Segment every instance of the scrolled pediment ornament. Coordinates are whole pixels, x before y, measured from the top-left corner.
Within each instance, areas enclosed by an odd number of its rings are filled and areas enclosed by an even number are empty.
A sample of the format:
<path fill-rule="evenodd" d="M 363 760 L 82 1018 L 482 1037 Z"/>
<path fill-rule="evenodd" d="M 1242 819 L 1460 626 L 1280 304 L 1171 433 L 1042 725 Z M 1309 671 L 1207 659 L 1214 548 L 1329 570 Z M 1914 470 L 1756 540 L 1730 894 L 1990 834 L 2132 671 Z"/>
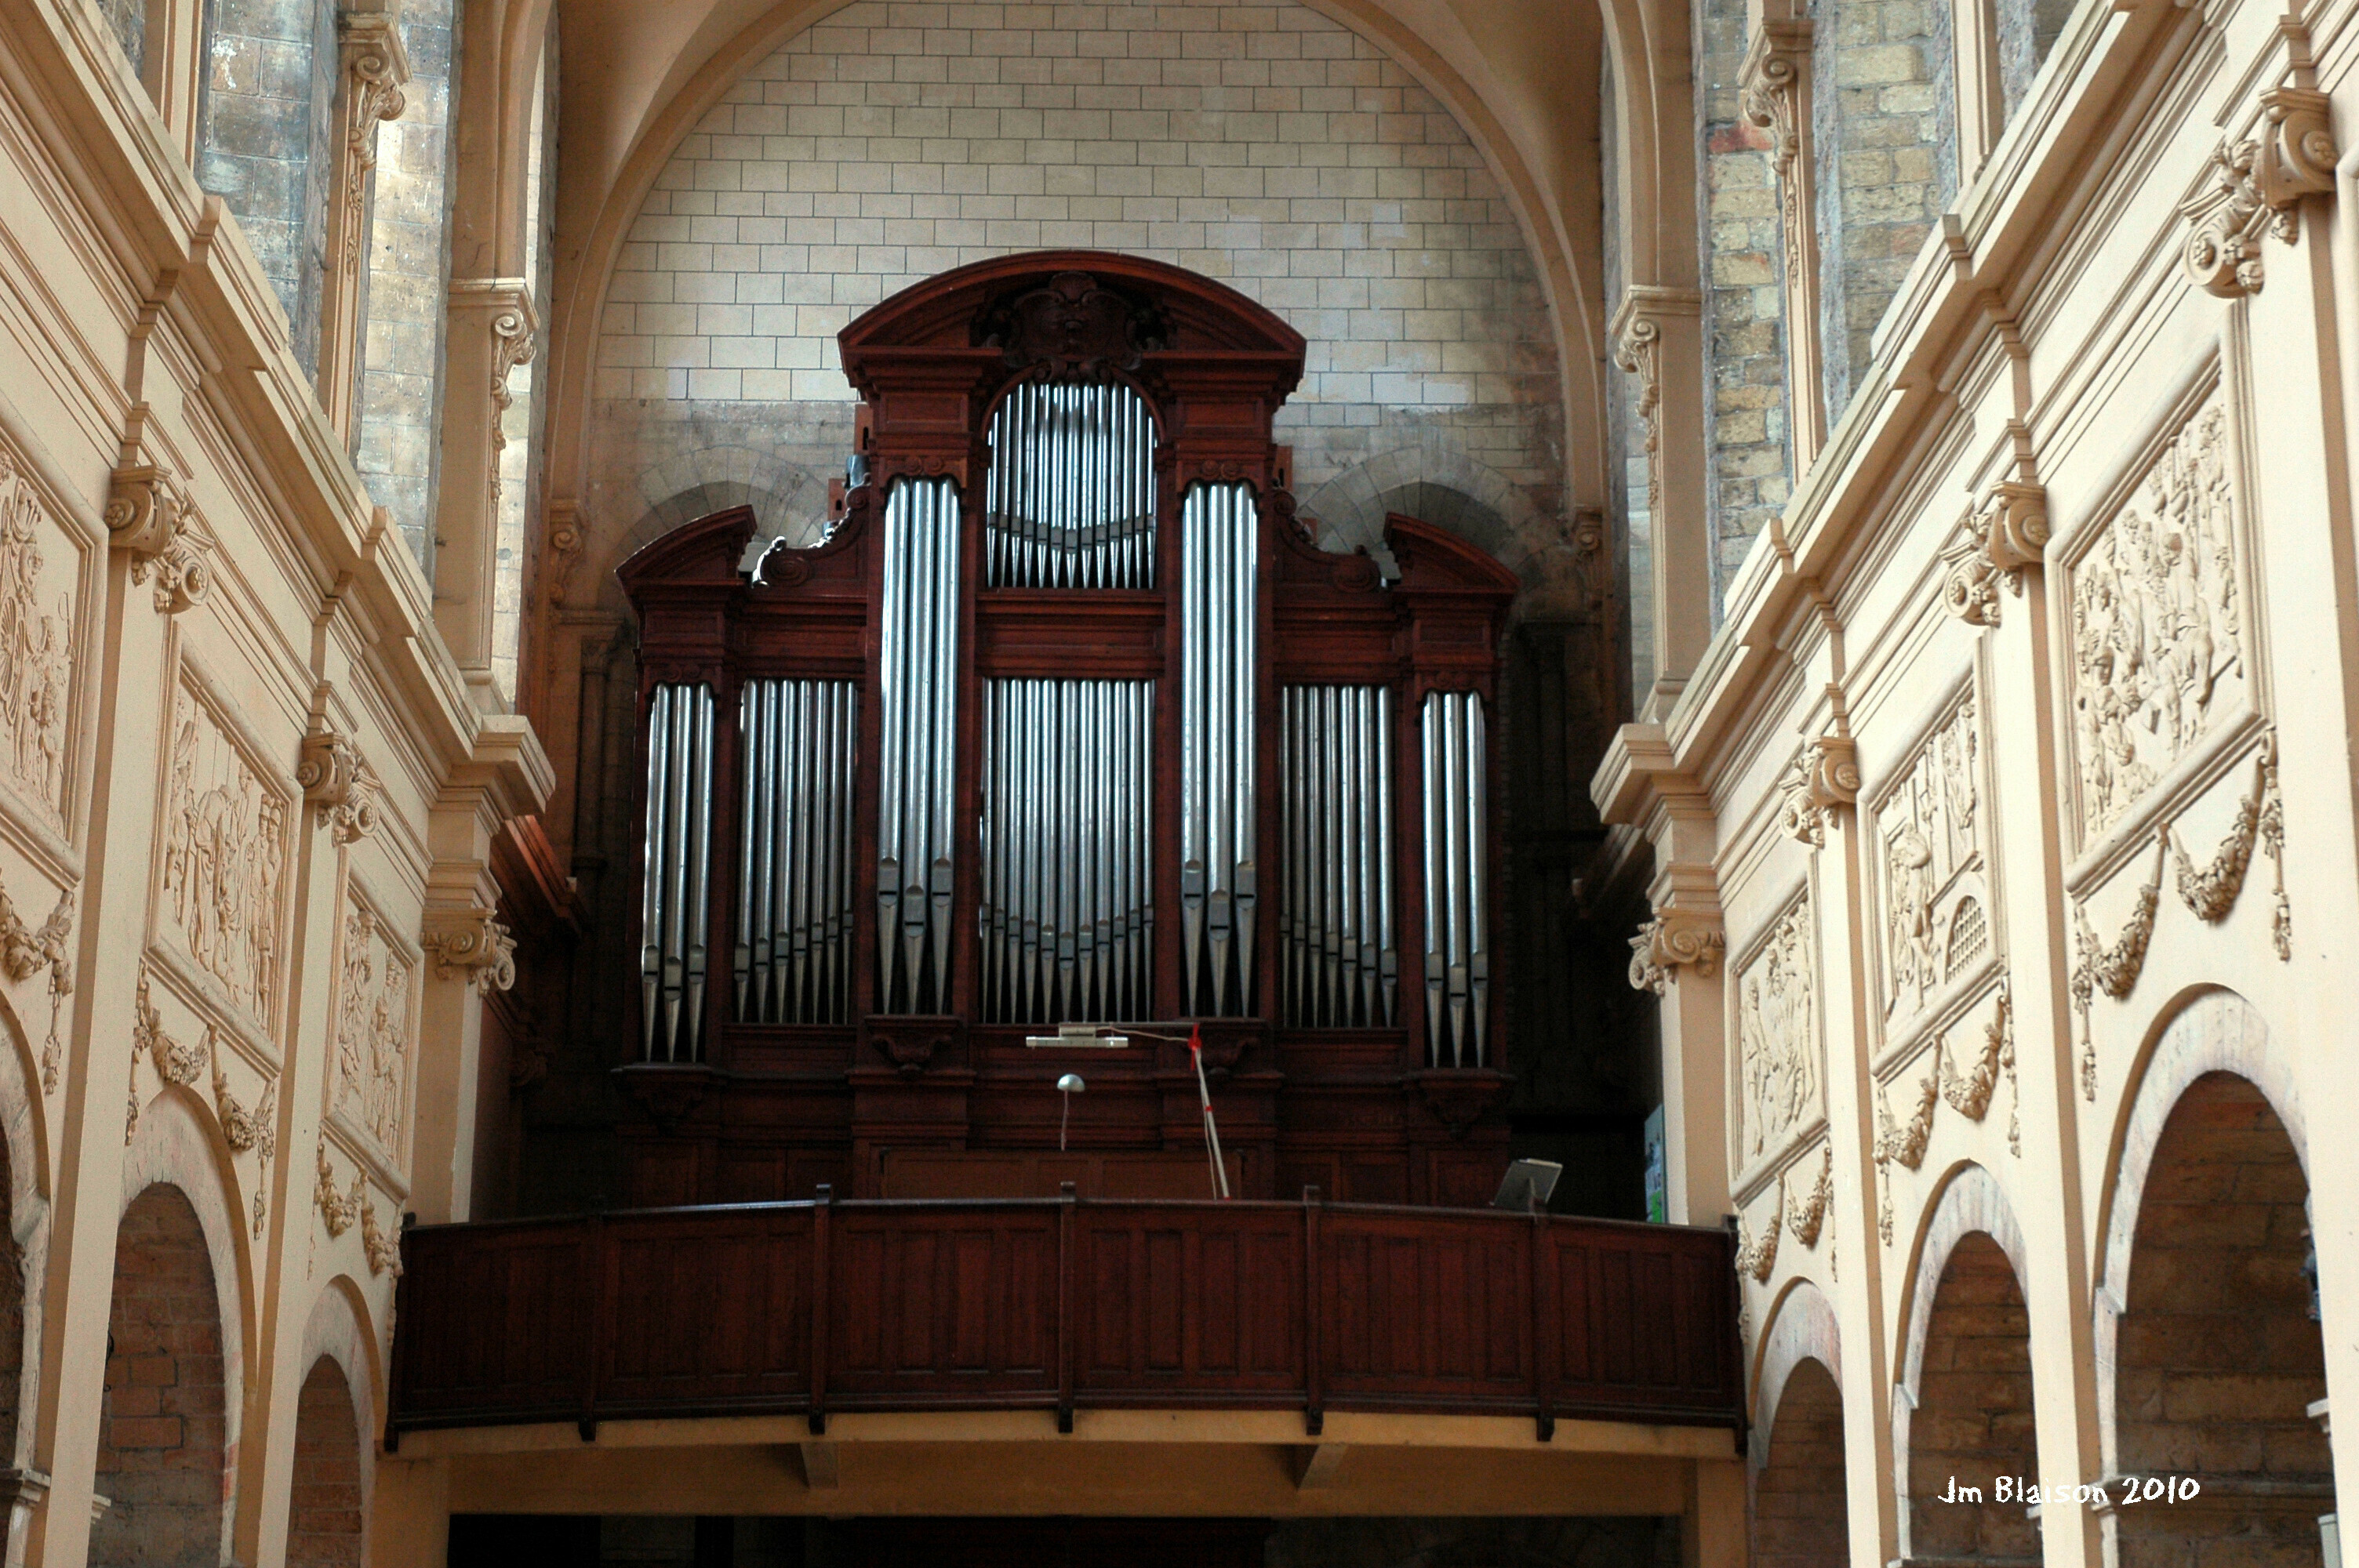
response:
<path fill-rule="evenodd" d="M 1666 997 L 1680 968 L 1691 966 L 1701 978 L 1712 975 L 1725 949 L 1725 935 L 1718 916 L 1673 908 L 1663 910 L 1643 925 L 1629 943 L 1634 954 L 1627 973 L 1632 988 Z"/>
<path fill-rule="evenodd" d="M 1099 379 L 1111 372 L 1136 370 L 1146 351 L 1166 346 L 1169 332 L 1152 306 L 1103 285 L 1087 272 L 1059 273 L 1044 286 L 1019 295 L 991 309 L 979 323 L 983 346 L 999 347 L 1010 369 L 1041 365 L 1053 379 Z"/>
<path fill-rule="evenodd" d="M 477 906 L 427 911 L 420 945 L 435 957 L 437 978 L 446 981 L 466 981 L 480 994 L 512 989 L 516 977 L 514 939 L 505 925 L 493 917 L 493 911 Z"/>
<path fill-rule="evenodd" d="M 1836 808 L 1855 805 L 1862 782 L 1854 741 L 1848 735 L 1829 735 L 1810 741 L 1797 758 L 1781 784 L 1781 827 L 1788 836 L 1813 848 L 1824 846 L 1826 828 Z"/>
<path fill-rule="evenodd" d="M 2328 94 L 2313 89 L 2281 85 L 2262 94 L 2263 118 L 2256 135 L 2241 139 L 2224 139 L 2214 152 L 2212 185 L 2181 210 L 2192 225 L 2180 255 L 2190 280 L 2216 297 L 2231 299 L 2260 292 L 2265 280 L 2261 239 L 2269 232 L 2289 245 L 2299 240 L 2300 200 L 2333 191 L 2338 154 L 2331 124 Z"/>
<path fill-rule="evenodd" d="M 103 516 L 114 546 L 132 555 L 131 579 L 137 585 L 155 579 L 154 604 L 159 613 L 176 614 L 200 604 L 211 589 L 212 569 L 205 557 L 212 547 L 185 492 L 173 475 L 151 463 L 125 463 L 113 470 Z"/>

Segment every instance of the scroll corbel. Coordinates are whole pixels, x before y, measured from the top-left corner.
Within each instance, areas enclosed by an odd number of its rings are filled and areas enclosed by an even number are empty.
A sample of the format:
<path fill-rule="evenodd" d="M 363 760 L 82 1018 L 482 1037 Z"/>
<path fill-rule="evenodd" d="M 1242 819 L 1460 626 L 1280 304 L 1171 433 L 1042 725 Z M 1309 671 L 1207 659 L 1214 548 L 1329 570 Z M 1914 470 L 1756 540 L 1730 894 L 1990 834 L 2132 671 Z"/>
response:
<path fill-rule="evenodd" d="M 478 905 L 427 911 L 420 945 L 435 957 L 437 978 L 446 981 L 465 981 L 480 994 L 512 989 L 516 977 L 514 939 L 505 925 L 493 917 L 493 911 Z"/>
<path fill-rule="evenodd" d="M 1724 952 L 1725 936 L 1718 915 L 1672 907 L 1663 909 L 1643 925 L 1630 942 L 1633 953 L 1627 975 L 1633 988 L 1666 997 L 1680 969 L 1691 967 L 1699 977 L 1711 977 Z"/>

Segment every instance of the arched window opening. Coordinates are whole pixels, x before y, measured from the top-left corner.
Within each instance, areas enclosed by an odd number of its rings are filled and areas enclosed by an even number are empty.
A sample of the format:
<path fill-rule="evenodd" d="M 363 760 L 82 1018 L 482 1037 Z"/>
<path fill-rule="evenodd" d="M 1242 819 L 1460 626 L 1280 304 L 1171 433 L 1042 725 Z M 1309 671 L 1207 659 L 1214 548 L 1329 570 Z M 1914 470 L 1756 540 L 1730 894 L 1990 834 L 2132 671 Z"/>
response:
<path fill-rule="evenodd" d="M 288 1568 L 358 1568 L 363 1560 L 364 1529 L 362 1461 L 353 1392 L 338 1362 L 324 1356 L 312 1368 L 299 1394 L 286 1562 Z"/>
<path fill-rule="evenodd" d="M 1910 1559 L 2029 1565 L 2039 1560 L 2038 1532 L 2027 1511 L 2026 1488 L 2038 1479 L 2027 1319 L 2021 1290 L 2006 1255 L 1989 1235 L 1976 1230 L 1960 1238 L 1940 1276 L 1929 1317 L 1914 1412 L 1909 1426 L 1908 1526 Z"/>
<path fill-rule="evenodd" d="M 1757 1568 L 1840 1568 L 1849 1561 L 1845 1455 L 1841 1392 L 1827 1367 L 1812 1357 L 1798 1361 L 1788 1379 L 1770 1427 L 1767 1454 L 1754 1484 L 1754 1561 Z"/>

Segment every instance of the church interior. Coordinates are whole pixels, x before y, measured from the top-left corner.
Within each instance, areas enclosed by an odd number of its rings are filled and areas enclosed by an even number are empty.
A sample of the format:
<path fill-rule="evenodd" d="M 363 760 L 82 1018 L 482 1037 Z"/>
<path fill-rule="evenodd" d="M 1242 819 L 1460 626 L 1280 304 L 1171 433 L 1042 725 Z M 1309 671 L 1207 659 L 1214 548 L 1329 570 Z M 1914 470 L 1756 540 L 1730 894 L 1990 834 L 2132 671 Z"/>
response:
<path fill-rule="evenodd" d="M 2255 0 L 0 0 L 0 1568 L 2342 1568 L 2333 1385 L 2359 1390 L 2359 1143 L 2311 1142 L 2309 1119 L 2359 1087 L 2359 2 Z"/>

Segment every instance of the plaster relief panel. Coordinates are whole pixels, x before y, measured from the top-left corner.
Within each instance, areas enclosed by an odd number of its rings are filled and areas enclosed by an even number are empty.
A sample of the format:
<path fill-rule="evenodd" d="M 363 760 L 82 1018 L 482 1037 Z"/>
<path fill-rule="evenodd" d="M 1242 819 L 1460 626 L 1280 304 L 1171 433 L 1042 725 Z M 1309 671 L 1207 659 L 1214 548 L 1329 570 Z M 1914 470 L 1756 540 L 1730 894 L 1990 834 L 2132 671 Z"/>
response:
<path fill-rule="evenodd" d="M 2070 619 L 2071 737 L 2081 842 L 2084 847 L 2118 823 L 2180 759 L 2246 703 L 2245 618 L 2235 536 L 2242 496 L 2225 400 L 2216 383 L 2193 412 L 2165 439 L 2125 499 L 2080 553 L 2071 568 Z"/>
<path fill-rule="evenodd" d="M 1821 1109 L 1821 1055 L 1817 1026 L 1815 945 L 1812 903 L 1807 890 L 1774 922 L 1736 969 L 1735 998 L 1741 1089 L 1738 1121 L 1741 1141 L 1739 1167 L 1748 1167 L 1778 1152 L 1800 1130 L 1813 1123 Z"/>
<path fill-rule="evenodd" d="M 82 557 L 73 540 L 54 520 L 21 455 L 0 438 L 0 776 L 49 827 L 63 828 L 69 795 L 69 718 L 74 687 Z"/>
<path fill-rule="evenodd" d="M 377 915 L 354 897 L 347 909 L 342 934 L 342 960 L 335 1013 L 335 1084 L 331 1109 L 351 1129 L 373 1141 L 386 1159 L 397 1163 L 401 1158 L 413 1038 L 412 1021 L 417 960 L 396 946 Z"/>
<path fill-rule="evenodd" d="M 1993 900 L 1988 877 L 1979 708 L 1971 682 L 1940 716 L 1896 778 L 1881 790 L 1874 805 L 1876 854 L 1873 873 L 1882 917 L 1877 935 L 1882 1012 L 1887 1040 L 1901 1034 L 1949 985 L 1983 970 L 1994 957 Z"/>
<path fill-rule="evenodd" d="M 205 699 L 184 682 L 174 704 L 164 832 L 162 918 L 176 927 L 187 953 L 221 988 L 234 1004 L 266 1022 L 284 963 L 281 929 L 291 808 L 288 801 L 236 743 Z"/>

